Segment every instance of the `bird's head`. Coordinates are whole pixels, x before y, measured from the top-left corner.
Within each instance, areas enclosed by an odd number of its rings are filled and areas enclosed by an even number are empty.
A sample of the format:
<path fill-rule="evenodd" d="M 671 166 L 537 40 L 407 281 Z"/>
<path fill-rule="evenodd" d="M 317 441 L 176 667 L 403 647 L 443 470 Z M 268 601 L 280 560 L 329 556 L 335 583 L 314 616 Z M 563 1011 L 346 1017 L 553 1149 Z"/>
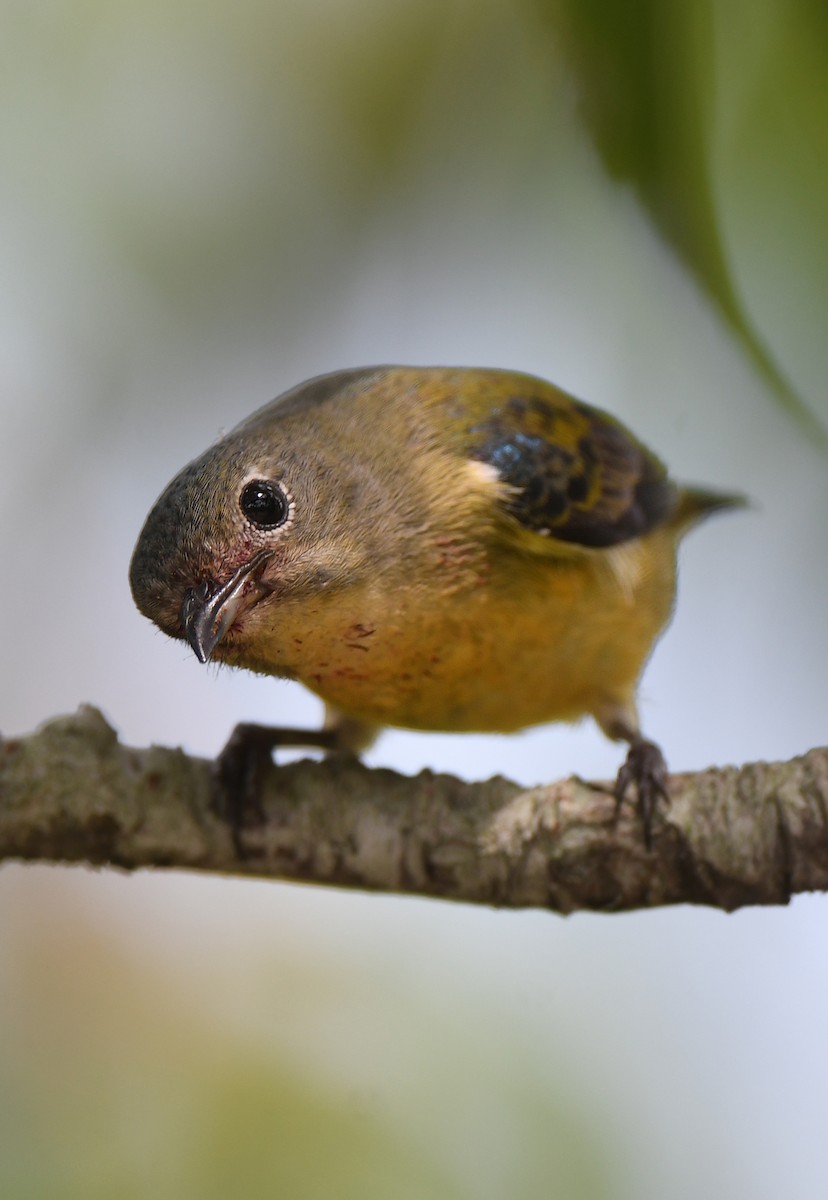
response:
<path fill-rule="evenodd" d="M 130 585 L 138 609 L 170 636 L 187 640 L 202 663 L 212 658 L 235 662 L 247 657 L 258 627 L 270 621 L 276 606 L 316 599 L 351 583 L 368 569 L 375 483 L 333 437 L 320 436 L 319 423 L 326 420 L 315 395 L 309 398 L 317 412 L 308 419 L 306 393 L 301 410 L 284 401 L 267 406 L 183 469 L 157 500 L 140 534 L 130 566 Z"/>

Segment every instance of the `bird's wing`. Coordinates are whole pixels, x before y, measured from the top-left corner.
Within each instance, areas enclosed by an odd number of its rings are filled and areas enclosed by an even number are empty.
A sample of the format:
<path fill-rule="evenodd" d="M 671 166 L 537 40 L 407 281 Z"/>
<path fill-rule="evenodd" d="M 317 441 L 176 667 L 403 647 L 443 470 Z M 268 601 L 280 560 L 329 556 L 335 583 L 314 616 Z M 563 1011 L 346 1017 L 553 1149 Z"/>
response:
<path fill-rule="evenodd" d="M 464 451 L 468 458 L 493 467 L 503 488 L 502 503 L 520 527 L 548 541 L 592 548 L 611 547 L 642 535 L 669 519 L 677 508 L 678 492 L 660 461 L 614 418 L 545 384 L 526 379 L 526 386 L 477 411 L 466 425 Z"/>

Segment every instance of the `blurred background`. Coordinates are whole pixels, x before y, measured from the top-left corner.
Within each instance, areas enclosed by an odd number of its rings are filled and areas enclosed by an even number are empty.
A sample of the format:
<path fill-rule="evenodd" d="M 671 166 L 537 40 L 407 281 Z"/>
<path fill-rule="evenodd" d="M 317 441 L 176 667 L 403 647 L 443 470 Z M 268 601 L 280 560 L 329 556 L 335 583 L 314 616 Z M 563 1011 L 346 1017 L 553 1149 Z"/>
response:
<path fill-rule="evenodd" d="M 98 703 L 128 744 L 167 743 L 212 757 L 237 720 L 315 723 L 320 706 L 297 686 L 204 667 L 135 612 L 125 579 L 133 543 L 153 499 L 184 462 L 269 398 L 314 373 L 379 362 L 508 366 L 536 373 L 619 415 L 687 481 L 745 490 L 756 508 L 709 523 L 683 546 L 678 614 L 645 673 L 643 721 L 676 770 L 794 755 L 825 741 L 828 298 L 828 17 L 819 0 L 635 0 L 395 0 L 262 0 L 93 3 L 0 2 L 0 638 L 0 730 L 19 734 L 86 701 Z M 515 913 L 259 882 L 9 865 L 0 872 L 0 1191 L 6 1199 L 53 1197 L 494 1200 L 503 1198 L 792 1200 L 821 1194 L 828 1176 L 828 898 L 803 896 L 786 909 L 725 914 L 685 908 L 618 916 Z M 505 738 L 386 733 L 369 760 L 411 772 L 425 765 L 473 778 L 499 772 L 530 784 L 571 773 L 611 778 L 623 753 L 587 724 Z"/>

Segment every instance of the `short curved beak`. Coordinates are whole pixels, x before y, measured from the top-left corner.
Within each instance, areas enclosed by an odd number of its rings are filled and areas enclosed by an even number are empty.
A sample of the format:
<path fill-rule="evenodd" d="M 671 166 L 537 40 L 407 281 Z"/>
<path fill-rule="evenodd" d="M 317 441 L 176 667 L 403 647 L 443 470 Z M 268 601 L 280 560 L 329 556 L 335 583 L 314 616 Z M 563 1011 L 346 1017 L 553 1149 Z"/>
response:
<path fill-rule="evenodd" d="M 240 612 L 252 606 L 264 594 L 258 579 L 259 570 L 269 556 L 267 552 L 262 552 L 238 569 L 230 579 L 219 585 L 206 580 L 186 591 L 180 613 L 180 620 L 184 635 L 201 663 L 206 663 L 233 624 Z"/>

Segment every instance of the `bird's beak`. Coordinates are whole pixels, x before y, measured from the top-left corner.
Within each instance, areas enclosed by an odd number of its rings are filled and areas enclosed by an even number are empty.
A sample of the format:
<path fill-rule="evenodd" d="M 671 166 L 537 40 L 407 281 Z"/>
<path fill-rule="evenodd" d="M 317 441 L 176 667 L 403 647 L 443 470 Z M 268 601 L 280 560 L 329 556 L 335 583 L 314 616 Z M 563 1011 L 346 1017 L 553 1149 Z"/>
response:
<path fill-rule="evenodd" d="M 252 606 L 264 594 L 258 578 L 260 569 L 269 556 L 268 552 L 262 552 L 243 565 L 224 584 L 216 584 L 206 580 L 186 592 L 180 613 L 180 621 L 186 638 L 201 663 L 206 663 L 233 624 L 239 612 Z"/>

